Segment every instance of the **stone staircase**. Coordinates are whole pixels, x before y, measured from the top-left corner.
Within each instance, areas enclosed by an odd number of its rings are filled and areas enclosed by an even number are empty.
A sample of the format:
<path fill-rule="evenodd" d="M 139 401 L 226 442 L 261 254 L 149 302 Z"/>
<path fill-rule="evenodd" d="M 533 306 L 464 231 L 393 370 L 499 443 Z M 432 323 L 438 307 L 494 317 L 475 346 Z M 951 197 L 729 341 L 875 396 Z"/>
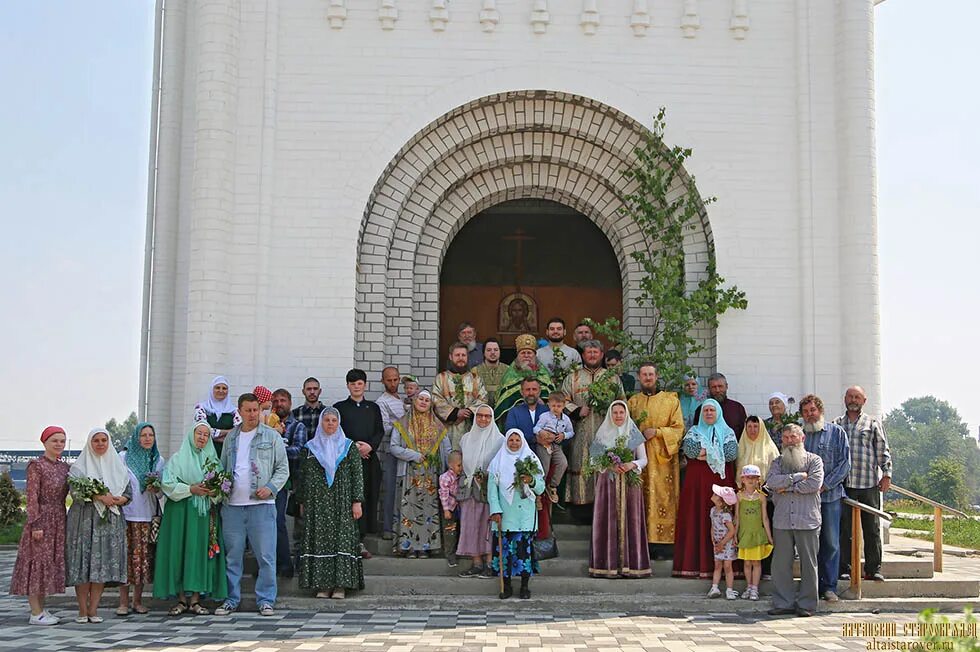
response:
<path fill-rule="evenodd" d="M 653 578 L 628 580 L 593 579 L 586 576 L 590 530 L 588 526 L 555 524 L 560 557 L 541 562 L 541 574 L 531 580 L 532 597 L 530 601 L 511 600 L 507 608 L 553 609 L 557 602 L 570 609 L 598 608 L 631 611 L 688 612 L 763 611 L 769 607 L 770 582 L 763 582 L 760 588 L 763 598 L 757 602 L 705 598 L 710 583 L 706 580 L 672 578 L 670 561 L 653 562 Z M 457 568 L 450 568 L 443 558 L 407 559 L 393 556 L 390 542 L 371 536 L 365 542 L 375 557 L 364 561 L 366 588 L 342 602 L 311 600 L 308 592 L 299 590 L 296 580 L 280 582 L 280 593 L 283 604 L 320 608 L 422 608 L 427 609 L 500 608 L 504 604 L 497 599 L 497 580 L 460 578 L 457 573 L 469 566 L 469 560 L 461 559 Z M 959 564 L 947 564 L 948 572 L 934 574 L 932 558 L 902 546 L 886 546 L 882 571 L 889 581 L 881 583 L 864 581 L 862 600 L 844 600 L 834 605 L 821 602 L 821 610 L 848 611 L 917 611 L 928 607 L 953 610 L 976 604 L 980 595 L 980 558 L 959 559 Z M 849 583 L 841 581 L 838 590 L 845 595 Z M 736 589 L 744 589 L 744 581 L 736 580 Z"/>

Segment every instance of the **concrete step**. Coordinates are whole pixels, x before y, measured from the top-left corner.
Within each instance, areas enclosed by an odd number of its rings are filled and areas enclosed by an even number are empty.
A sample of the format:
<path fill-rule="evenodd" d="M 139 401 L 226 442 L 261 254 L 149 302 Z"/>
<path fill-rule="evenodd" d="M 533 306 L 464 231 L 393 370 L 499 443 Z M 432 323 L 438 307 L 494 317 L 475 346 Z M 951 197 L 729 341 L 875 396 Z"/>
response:
<path fill-rule="evenodd" d="M 957 598 L 977 600 L 980 595 L 980 581 L 971 579 L 962 579 L 951 573 L 938 573 L 927 579 L 904 579 L 882 582 L 862 581 L 862 598 L 893 598 L 904 597 L 927 598 Z M 846 588 L 850 587 L 848 582 L 841 581 L 838 586 L 839 590 L 847 597 Z"/>
<path fill-rule="evenodd" d="M 584 560 L 588 558 L 590 542 L 588 539 L 557 539 L 557 544 L 561 558 L 580 558 Z M 388 541 L 375 537 L 366 537 L 364 541 L 364 545 L 371 553 L 377 557 L 393 557 L 392 549 L 393 541 Z M 405 560 L 408 561 L 417 561 L 415 560 Z"/>

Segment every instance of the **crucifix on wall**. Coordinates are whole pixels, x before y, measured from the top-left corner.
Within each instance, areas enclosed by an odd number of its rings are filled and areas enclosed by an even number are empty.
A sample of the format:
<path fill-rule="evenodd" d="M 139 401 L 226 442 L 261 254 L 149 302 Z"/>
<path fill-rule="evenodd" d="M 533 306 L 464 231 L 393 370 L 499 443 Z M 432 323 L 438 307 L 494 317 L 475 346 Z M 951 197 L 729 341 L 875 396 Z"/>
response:
<path fill-rule="evenodd" d="M 498 312 L 498 335 L 507 337 L 527 333 L 537 333 L 537 304 L 534 298 L 522 292 L 521 285 L 523 278 L 523 243 L 536 239 L 526 234 L 522 228 L 518 227 L 513 235 L 501 236 L 503 240 L 515 241 L 516 245 L 516 250 L 514 263 L 515 291 L 504 296 L 499 305 Z"/>
<path fill-rule="evenodd" d="M 515 281 L 515 285 L 518 292 L 521 290 L 521 282 L 523 278 L 523 243 L 536 239 L 534 237 L 528 236 L 522 228 L 518 227 L 515 231 L 513 235 L 506 236 L 502 236 L 502 239 L 516 242 L 516 250 L 514 267 Z"/>

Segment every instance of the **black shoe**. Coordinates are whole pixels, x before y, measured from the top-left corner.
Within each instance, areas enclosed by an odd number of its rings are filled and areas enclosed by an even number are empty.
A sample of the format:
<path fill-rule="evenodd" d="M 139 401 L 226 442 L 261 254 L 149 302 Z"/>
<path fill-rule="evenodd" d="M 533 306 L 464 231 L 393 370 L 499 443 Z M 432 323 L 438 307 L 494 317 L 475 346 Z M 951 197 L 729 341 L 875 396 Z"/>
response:
<path fill-rule="evenodd" d="M 513 594 L 511 579 L 509 578 L 504 578 L 503 585 L 503 591 L 499 593 L 499 599 L 509 599 Z"/>
<path fill-rule="evenodd" d="M 847 572 L 841 572 L 838 579 L 841 580 L 850 581 L 851 577 L 849 573 Z"/>
<path fill-rule="evenodd" d="M 484 567 L 482 566 L 473 565 L 468 569 L 457 574 L 462 578 L 477 578 L 481 576 L 484 571 Z"/>
<path fill-rule="evenodd" d="M 529 578 L 522 578 L 519 594 L 520 599 L 530 599 L 531 595 L 528 585 Z"/>
<path fill-rule="evenodd" d="M 796 610 L 791 608 L 772 608 L 767 611 L 767 615 L 775 616 L 788 615 L 792 615 L 796 614 Z"/>
<path fill-rule="evenodd" d="M 797 608 L 794 613 L 799 617 L 810 617 L 813 615 L 812 612 L 801 608 Z"/>
<path fill-rule="evenodd" d="M 488 564 L 477 577 L 481 579 L 495 579 L 496 575 Z"/>
<path fill-rule="evenodd" d="M 884 576 L 880 572 L 876 572 L 872 574 L 865 574 L 864 579 L 869 581 L 884 582 L 885 580 Z"/>

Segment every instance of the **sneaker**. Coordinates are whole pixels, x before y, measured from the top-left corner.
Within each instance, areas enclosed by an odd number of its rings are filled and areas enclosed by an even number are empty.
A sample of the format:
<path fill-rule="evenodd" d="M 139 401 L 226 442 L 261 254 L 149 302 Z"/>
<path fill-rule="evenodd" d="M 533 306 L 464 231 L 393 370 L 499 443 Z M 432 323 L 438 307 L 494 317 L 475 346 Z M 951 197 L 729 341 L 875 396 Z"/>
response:
<path fill-rule="evenodd" d="M 865 574 L 864 579 L 869 581 L 884 582 L 885 578 L 881 572 L 876 572 L 872 574 Z"/>
<path fill-rule="evenodd" d="M 752 591 L 752 587 L 747 587 L 743 593 L 740 595 L 741 599 L 749 599 L 751 595 Z"/>
<path fill-rule="evenodd" d="M 758 601 L 759 599 L 759 595 L 758 590 L 757 588 L 753 588 L 750 594 L 749 599 L 749 600 L 754 601 Z"/>
<path fill-rule="evenodd" d="M 835 592 L 830 590 L 826 590 L 823 595 L 824 600 L 830 603 L 835 603 L 839 601 L 839 598 Z"/>
<path fill-rule="evenodd" d="M 229 602 L 225 602 L 219 607 L 214 610 L 214 615 L 219 616 L 227 616 L 231 614 L 237 610 L 237 605 L 233 604 Z"/>
<path fill-rule="evenodd" d="M 736 600 L 740 597 L 738 593 L 735 589 L 728 588 L 726 591 L 725 596 L 727 600 Z"/>
<path fill-rule="evenodd" d="M 551 503 L 557 503 L 559 499 L 556 487 L 548 487 L 548 498 Z"/>
<path fill-rule="evenodd" d="M 262 616 L 274 616 L 274 607 L 270 604 L 262 604 L 258 609 L 258 613 Z"/>
<path fill-rule="evenodd" d="M 484 570 L 483 566 L 479 566 L 473 565 L 468 569 L 457 574 L 462 578 L 473 578 L 480 577 Z"/>
<path fill-rule="evenodd" d="M 58 625 L 60 619 L 52 615 L 45 611 L 43 611 L 39 614 L 30 616 L 29 621 L 29 625 L 48 626 Z"/>
<path fill-rule="evenodd" d="M 717 586 L 712 586 L 707 594 L 707 598 L 716 598 L 721 596 L 722 594 L 720 590 Z"/>
<path fill-rule="evenodd" d="M 48 619 L 53 619 L 56 623 L 60 622 L 60 618 L 55 616 L 49 611 L 45 609 L 45 610 L 42 611 L 42 614 L 46 615 Z"/>
<path fill-rule="evenodd" d="M 494 579 L 496 576 L 492 569 L 488 565 L 483 570 L 478 577 L 481 579 Z"/>
<path fill-rule="evenodd" d="M 450 553 L 447 557 L 447 564 L 450 568 L 454 568 L 458 566 L 458 561 L 456 555 Z"/>

